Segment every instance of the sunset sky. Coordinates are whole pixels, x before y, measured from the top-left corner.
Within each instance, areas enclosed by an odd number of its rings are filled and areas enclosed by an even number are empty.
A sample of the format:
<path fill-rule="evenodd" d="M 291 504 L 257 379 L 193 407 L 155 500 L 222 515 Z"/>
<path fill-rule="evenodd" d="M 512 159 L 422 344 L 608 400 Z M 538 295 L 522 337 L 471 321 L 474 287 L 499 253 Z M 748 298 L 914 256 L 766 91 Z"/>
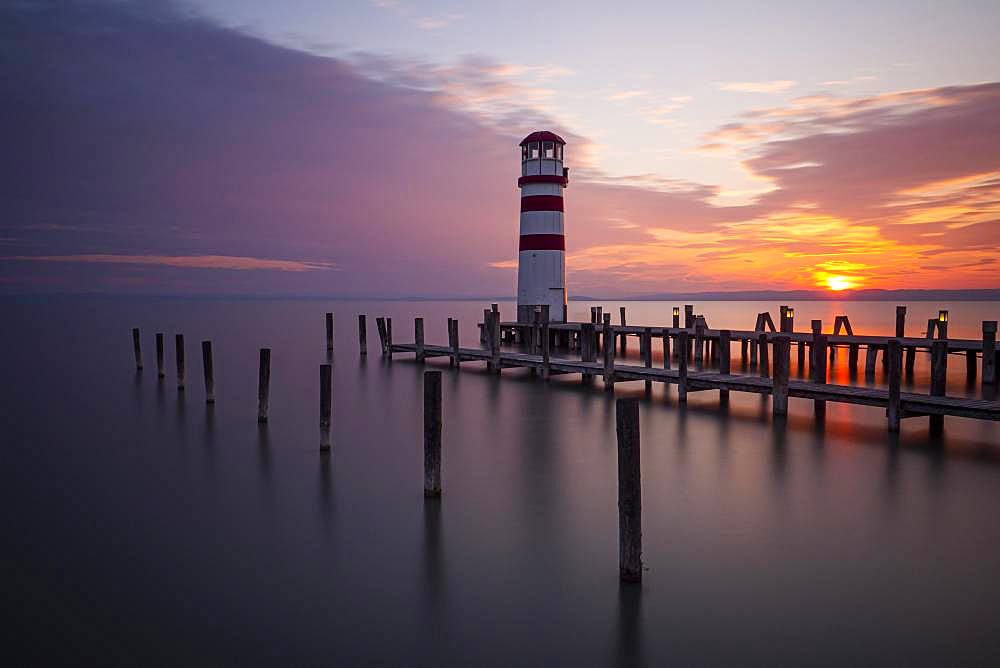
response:
<path fill-rule="evenodd" d="M 1000 262 L 1000 4 L 993 2 L 689 3 L 469 2 L 204 0 L 180 2 L 14 2 L 0 7 L 0 173 L 3 177 L 0 228 L 0 292 L 82 292 L 392 296 L 514 295 L 518 229 L 519 140 L 534 129 L 551 129 L 566 137 L 571 181 L 566 193 L 568 293 L 607 296 L 685 291 L 881 288 L 999 288 Z"/>

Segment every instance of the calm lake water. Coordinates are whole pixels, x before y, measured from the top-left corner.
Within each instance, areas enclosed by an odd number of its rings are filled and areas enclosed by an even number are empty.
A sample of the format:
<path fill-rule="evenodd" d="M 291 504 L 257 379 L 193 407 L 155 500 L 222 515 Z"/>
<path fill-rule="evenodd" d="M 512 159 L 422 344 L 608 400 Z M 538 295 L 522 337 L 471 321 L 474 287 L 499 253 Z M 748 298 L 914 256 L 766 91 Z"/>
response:
<path fill-rule="evenodd" d="M 947 418 L 943 440 L 929 438 L 926 418 L 905 419 L 899 439 L 889 438 L 882 409 L 829 404 L 825 426 L 817 429 L 809 402 L 792 398 L 786 426 L 772 425 L 769 399 L 734 392 L 727 414 L 719 409 L 717 391 L 692 393 L 685 409 L 677 406 L 675 390 L 620 382 L 613 395 L 568 375 L 545 383 L 522 370 L 505 371 L 502 381 L 471 364 L 459 374 L 437 360 L 426 367 L 443 369 L 443 499 L 426 503 L 422 495 L 422 370 L 408 358 L 387 362 L 378 355 L 374 316 L 393 316 L 395 341 L 412 340 L 412 317 L 425 316 L 428 342 L 446 342 L 446 317 L 460 317 L 463 345 L 477 345 L 482 302 L 358 302 L 7 298 L 3 300 L 2 453 L 4 605 L 11 616 L 5 650 L 30 656 L 23 665 L 545 665 L 997 665 L 1000 660 L 1000 424 Z M 618 586 L 614 396 L 640 396 L 645 580 L 641 587 Z M 894 303 L 795 303 L 797 330 L 847 312 L 857 333 L 889 333 L 894 323 Z M 950 309 L 950 336 L 979 338 L 980 320 L 1000 317 L 999 303 L 911 303 L 907 333 L 919 335 L 940 307 Z M 318 365 L 325 361 L 323 312 L 336 312 L 332 454 L 318 453 Z M 751 329 L 757 312 L 778 304 L 705 302 L 695 305 L 713 327 Z M 257 356 L 259 346 L 272 347 L 271 423 L 256 425 Z M 199 343 L 214 341 L 218 402 L 205 406 Z M 630 324 L 667 324 L 672 303 L 627 303 Z M 176 392 L 173 334 L 187 338 L 188 390 Z M 951 357 L 949 393 L 979 393 L 966 383 L 963 358 Z M 156 380 L 153 334 L 167 333 L 167 379 Z M 369 314 L 369 357 L 358 359 L 356 313 Z M 141 327 L 146 371 L 134 370 L 130 328 Z M 913 385 L 925 388 L 928 359 L 919 355 Z M 572 302 L 571 318 L 589 318 L 589 303 Z M 833 376 L 849 382 L 844 351 Z"/>

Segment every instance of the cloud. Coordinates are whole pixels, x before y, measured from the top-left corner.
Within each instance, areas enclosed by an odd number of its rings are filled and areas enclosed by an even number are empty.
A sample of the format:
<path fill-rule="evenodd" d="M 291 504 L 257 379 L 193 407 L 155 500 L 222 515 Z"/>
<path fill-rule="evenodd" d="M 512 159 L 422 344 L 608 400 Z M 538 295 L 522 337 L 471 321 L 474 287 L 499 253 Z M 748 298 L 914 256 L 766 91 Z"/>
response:
<path fill-rule="evenodd" d="M 746 82 L 729 82 L 717 84 L 720 90 L 729 91 L 753 93 L 773 93 L 782 92 L 789 89 L 797 83 L 791 80 L 774 80 L 772 81 Z"/>
<path fill-rule="evenodd" d="M 622 101 L 632 99 L 638 97 L 644 97 L 649 95 L 649 91 L 639 90 L 628 90 L 624 91 L 620 91 L 610 94 L 607 99 L 611 101 Z"/>
<path fill-rule="evenodd" d="M 189 269 L 220 269 L 244 271 L 251 270 L 264 270 L 290 272 L 305 272 L 334 269 L 334 264 L 327 262 L 312 262 L 268 259 L 251 257 L 209 255 L 195 256 L 131 255 L 104 254 L 79 254 L 81 255 L 33 256 L 14 256 L 0 259 L 16 261 L 111 264 L 150 265 Z"/>

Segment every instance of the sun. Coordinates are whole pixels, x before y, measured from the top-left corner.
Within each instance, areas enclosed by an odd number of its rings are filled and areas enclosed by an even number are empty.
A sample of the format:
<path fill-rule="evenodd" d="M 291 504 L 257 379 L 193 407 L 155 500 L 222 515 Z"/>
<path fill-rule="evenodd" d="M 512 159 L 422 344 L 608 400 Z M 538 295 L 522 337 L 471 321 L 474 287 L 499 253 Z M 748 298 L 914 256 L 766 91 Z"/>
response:
<path fill-rule="evenodd" d="M 854 285 L 848 277 L 840 275 L 831 275 L 826 278 L 826 283 L 830 290 L 835 291 L 840 291 L 849 289 Z"/>

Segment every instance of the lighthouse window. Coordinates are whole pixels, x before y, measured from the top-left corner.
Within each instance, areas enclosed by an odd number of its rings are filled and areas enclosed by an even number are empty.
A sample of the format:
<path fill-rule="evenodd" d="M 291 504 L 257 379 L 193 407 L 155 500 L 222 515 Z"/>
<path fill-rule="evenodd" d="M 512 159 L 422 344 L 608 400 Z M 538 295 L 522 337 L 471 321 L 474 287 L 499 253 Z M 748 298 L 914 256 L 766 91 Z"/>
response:
<path fill-rule="evenodd" d="M 529 147 L 527 144 L 523 145 L 522 146 L 522 160 L 528 160 L 529 158 Z"/>
<path fill-rule="evenodd" d="M 563 146 L 557 143 L 555 146 L 555 160 L 563 160 Z"/>
<path fill-rule="evenodd" d="M 539 159 L 539 142 L 532 142 L 530 145 L 530 159 Z"/>
<path fill-rule="evenodd" d="M 543 142 L 544 152 L 544 158 L 551 159 L 555 158 L 554 151 L 554 146 L 553 142 Z"/>

